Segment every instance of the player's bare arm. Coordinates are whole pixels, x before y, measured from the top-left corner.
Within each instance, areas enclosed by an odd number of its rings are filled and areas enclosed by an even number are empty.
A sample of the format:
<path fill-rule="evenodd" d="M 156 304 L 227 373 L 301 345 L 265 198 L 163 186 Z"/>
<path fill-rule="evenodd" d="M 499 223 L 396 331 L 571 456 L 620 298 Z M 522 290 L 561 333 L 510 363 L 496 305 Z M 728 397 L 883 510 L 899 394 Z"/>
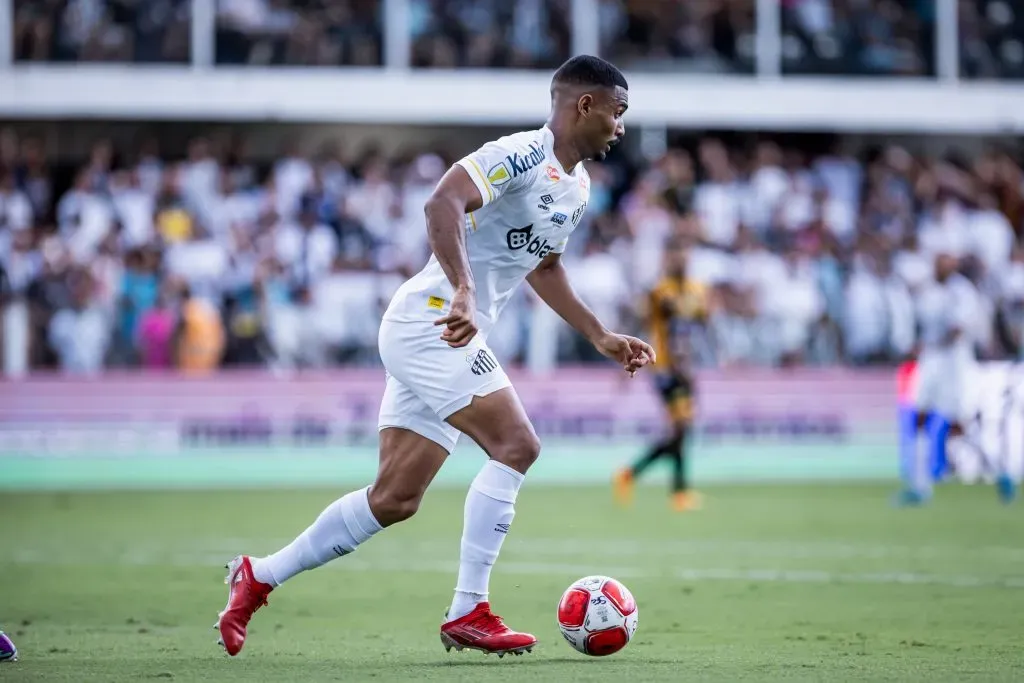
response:
<path fill-rule="evenodd" d="M 560 254 L 554 253 L 544 258 L 536 269 L 527 276 L 527 281 L 542 300 L 589 341 L 604 355 L 622 364 L 625 370 L 632 375 L 643 366 L 656 361 L 655 352 L 649 344 L 634 337 L 618 334 L 608 330 L 587 306 L 579 299 L 572 286 L 560 258 Z"/>
<path fill-rule="evenodd" d="M 449 314 L 438 319 L 434 325 L 446 326 L 440 337 L 454 348 L 466 346 L 478 332 L 475 321 L 475 284 L 466 249 L 465 224 L 465 214 L 479 209 L 482 205 L 482 198 L 479 191 L 466 171 L 459 166 L 454 166 L 446 173 L 425 206 L 428 236 L 431 247 L 455 292 Z"/>

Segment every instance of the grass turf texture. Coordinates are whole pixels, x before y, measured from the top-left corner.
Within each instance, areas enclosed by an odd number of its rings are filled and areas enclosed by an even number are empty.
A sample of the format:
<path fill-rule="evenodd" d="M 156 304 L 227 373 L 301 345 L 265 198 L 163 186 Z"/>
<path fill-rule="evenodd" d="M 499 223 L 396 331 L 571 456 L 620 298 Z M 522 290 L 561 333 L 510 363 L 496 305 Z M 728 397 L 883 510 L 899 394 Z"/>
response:
<path fill-rule="evenodd" d="M 0 494 L 5 537 L 0 557 L 0 627 L 12 635 L 21 652 L 21 662 L 0 665 L 1 681 L 307 681 L 428 680 L 505 681 L 857 680 L 1008 681 L 1024 678 L 1024 554 L 1021 509 L 1001 506 L 989 487 L 943 487 L 929 509 L 895 511 L 886 504 L 890 488 L 875 485 L 730 487 L 708 489 L 705 511 L 682 515 L 669 513 L 662 488 L 639 489 L 637 504 L 627 512 L 612 506 L 608 489 L 526 486 L 519 500 L 517 516 L 492 579 L 493 606 L 513 627 L 534 632 L 541 642 L 531 655 L 500 660 L 473 652 L 445 653 L 438 639 L 438 626 L 454 585 L 464 492 L 456 489 L 432 490 L 416 518 L 377 537 L 355 554 L 293 580 L 270 596 L 270 606 L 256 613 L 244 653 L 231 660 L 216 645 L 212 625 L 227 596 L 221 565 L 236 552 L 261 554 L 275 549 L 307 525 L 338 492 L 329 491 Z M 604 659 L 580 656 L 561 640 L 554 618 L 556 602 L 569 582 L 591 572 L 618 577 L 635 593 L 640 609 L 639 631 L 625 651 Z"/>

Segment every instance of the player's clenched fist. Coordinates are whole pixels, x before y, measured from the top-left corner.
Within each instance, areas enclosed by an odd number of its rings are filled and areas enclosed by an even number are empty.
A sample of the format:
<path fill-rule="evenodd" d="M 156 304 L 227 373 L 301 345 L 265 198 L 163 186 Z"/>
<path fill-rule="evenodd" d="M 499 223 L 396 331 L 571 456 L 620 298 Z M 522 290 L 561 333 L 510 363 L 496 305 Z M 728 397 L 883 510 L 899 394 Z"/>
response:
<path fill-rule="evenodd" d="M 478 331 L 475 321 L 475 297 L 467 290 L 458 290 L 453 298 L 448 315 L 438 319 L 434 322 L 435 326 L 446 326 L 440 338 L 454 348 L 464 347 L 471 341 Z"/>

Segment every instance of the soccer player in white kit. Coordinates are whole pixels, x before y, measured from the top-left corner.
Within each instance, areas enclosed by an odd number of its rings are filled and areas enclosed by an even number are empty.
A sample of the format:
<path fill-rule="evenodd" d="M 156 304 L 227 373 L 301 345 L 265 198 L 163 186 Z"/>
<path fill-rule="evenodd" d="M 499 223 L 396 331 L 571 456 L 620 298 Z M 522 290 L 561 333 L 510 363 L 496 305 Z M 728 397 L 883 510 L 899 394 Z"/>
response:
<path fill-rule="evenodd" d="M 916 402 L 918 437 L 913 460 L 904 470 L 905 488 L 898 500 L 903 505 L 916 505 L 924 502 L 932 495 L 932 453 L 937 452 L 950 429 L 956 432 L 962 431 L 963 408 L 962 399 L 975 362 L 971 329 L 976 303 L 974 287 L 966 278 L 956 272 L 958 263 L 953 255 L 939 253 L 935 259 L 935 282 L 924 290 L 918 300 L 918 313 L 920 325 L 922 350 L 919 357 Z M 936 415 L 940 420 L 929 420 L 929 415 Z"/>
<path fill-rule="evenodd" d="M 463 432 L 480 445 L 489 457 L 467 494 L 457 585 L 439 636 L 447 650 L 468 648 L 501 654 L 529 652 L 537 638 L 511 630 L 489 609 L 488 594 L 489 575 L 513 519 L 515 499 L 528 469 L 539 455 L 540 442 L 507 376 L 487 345 L 487 335 L 517 286 L 526 280 L 543 301 L 630 375 L 656 359 L 653 349 L 641 340 L 609 331 L 575 295 L 559 258 L 588 204 L 590 182 L 582 161 L 603 158 L 624 134 L 622 119 L 628 105 L 627 83 L 617 68 L 594 56 L 570 58 L 554 75 L 551 88 L 552 112 L 545 127 L 504 137 L 463 158 L 445 174 L 425 207 L 432 255 L 426 267 L 398 290 L 382 320 L 378 346 L 386 372 L 386 388 L 380 411 L 379 471 L 373 484 L 336 500 L 288 546 L 265 558 L 237 557 L 228 564 L 229 600 L 217 623 L 225 650 L 234 656 L 243 648 L 248 621 L 274 588 L 299 573 L 350 553 L 382 529 L 413 516 L 424 493 Z"/>

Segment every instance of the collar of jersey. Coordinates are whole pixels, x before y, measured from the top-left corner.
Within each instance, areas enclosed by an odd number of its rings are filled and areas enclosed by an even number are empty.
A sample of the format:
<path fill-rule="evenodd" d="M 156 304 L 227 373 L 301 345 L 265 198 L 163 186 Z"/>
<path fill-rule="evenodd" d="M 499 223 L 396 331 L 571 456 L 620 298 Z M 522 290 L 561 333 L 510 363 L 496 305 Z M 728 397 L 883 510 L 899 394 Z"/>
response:
<path fill-rule="evenodd" d="M 545 124 L 542 128 L 545 141 L 545 145 L 550 153 L 552 165 L 563 175 L 575 178 L 574 172 L 575 168 L 570 172 L 565 170 L 560 162 L 557 158 L 554 152 L 554 135 L 552 130 Z"/>

